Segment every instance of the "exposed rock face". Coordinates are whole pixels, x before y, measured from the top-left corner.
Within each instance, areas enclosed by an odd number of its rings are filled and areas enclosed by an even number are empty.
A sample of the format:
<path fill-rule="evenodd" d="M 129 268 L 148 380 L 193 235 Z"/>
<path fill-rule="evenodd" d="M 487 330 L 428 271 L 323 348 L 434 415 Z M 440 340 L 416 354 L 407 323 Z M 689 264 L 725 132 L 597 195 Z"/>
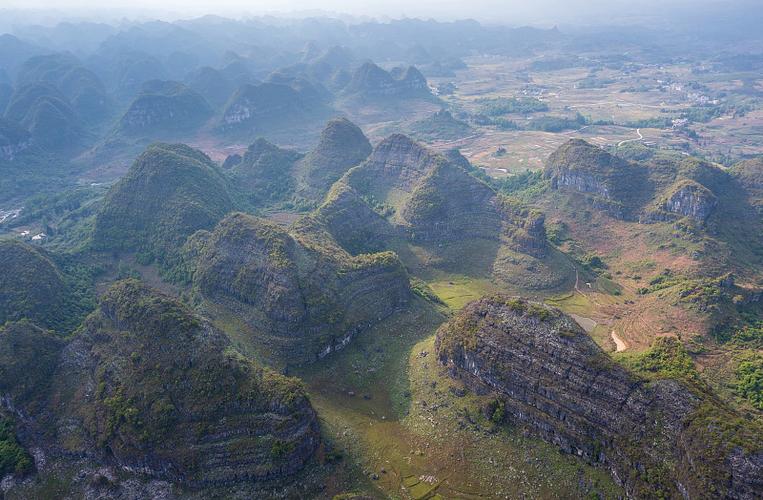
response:
<path fill-rule="evenodd" d="M 593 196 L 592 201 L 594 205 L 607 211 L 614 216 L 620 218 L 626 216 L 622 204 L 632 198 L 633 192 L 641 189 L 635 185 L 644 174 L 643 170 L 631 163 L 614 156 L 597 147 L 593 146 L 582 140 L 570 140 L 559 148 L 548 158 L 544 170 L 544 177 L 550 180 L 552 188 L 573 190 Z"/>
<path fill-rule="evenodd" d="M 317 419 L 299 383 L 256 366 L 234 351 L 225 335 L 175 301 L 134 281 L 119 282 L 105 295 L 98 310 L 87 319 L 82 330 L 66 344 L 30 326 L 12 326 L 10 331 L 0 333 L 0 358 L 14 361 L 0 370 L 0 383 L 5 403 L 22 421 L 20 439 L 28 446 L 39 448 L 48 461 L 67 460 L 69 456 L 89 458 L 99 463 L 119 466 L 124 472 L 168 480 L 191 488 L 247 482 L 286 476 L 302 468 L 319 444 Z M 25 386 L 17 386 L 7 378 L 24 369 L 35 373 Z"/>
<path fill-rule="evenodd" d="M 295 90 L 287 86 L 269 83 L 259 85 L 246 85 L 239 89 L 225 111 L 223 121 L 226 126 L 232 126 L 271 116 L 277 113 L 299 112 L 299 99 Z"/>
<path fill-rule="evenodd" d="M 408 239 L 423 243 L 433 243 L 477 236 L 496 239 L 500 232 L 500 215 L 493 202 L 496 195 L 488 186 L 474 178 L 436 152 L 426 148 L 403 135 L 395 134 L 378 144 L 366 162 L 349 172 L 342 181 L 356 193 L 356 199 L 372 200 L 378 205 L 371 208 L 382 212 L 395 227 L 397 234 Z M 372 225 L 383 234 L 388 232 L 377 223 Z M 341 241 L 345 237 L 337 233 L 336 238 Z M 324 206 L 321 210 L 329 211 L 329 207 Z"/>
<path fill-rule="evenodd" d="M 201 126 L 213 114 L 210 106 L 202 96 L 181 83 L 168 81 L 150 81 L 145 84 L 141 93 L 132 103 L 120 120 L 119 127 L 121 132 L 132 135 L 149 133 L 162 134 L 193 130 Z"/>
<path fill-rule="evenodd" d="M 549 248 L 545 227 L 545 217 L 543 213 L 510 203 L 505 199 L 500 199 L 501 211 L 508 223 L 504 224 L 503 231 L 513 249 L 519 252 L 541 258 L 547 255 Z"/>
<path fill-rule="evenodd" d="M 227 189 L 227 181 L 217 166 L 202 152 L 184 145 L 153 144 L 138 158 L 125 176 L 111 188 L 96 218 L 93 236 L 94 247 L 102 250 L 139 251 L 150 253 L 161 262 L 178 249 L 189 235 L 200 229 L 209 229 L 233 208 Z"/>
<path fill-rule="evenodd" d="M 401 191 L 409 194 L 420 180 L 439 163 L 443 163 L 444 158 L 433 150 L 424 147 L 402 134 L 393 134 L 378 144 L 362 167 L 350 173 L 349 183 L 364 187 L 368 186 L 366 190 L 378 198 L 385 199 L 390 191 Z"/>
<path fill-rule="evenodd" d="M 238 89 L 231 98 L 224 111 L 220 125 L 223 131 L 246 133 L 265 131 L 275 127 L 301 125 L 309 118 L 321 115 L 326 111 L 322 103 L 311 99 L 308 89 L 295 88 L 290 84 L 266 82 L 256 85 L 245 84 Z M 305 90 L 306 94 L 302 94 L 301 90 Z"/>
<path fill-rule="evenodd" d="M 705 222 L 717 205 L 717 200 L 713 193 L 699 183 L 689 181 L 685 181 L 677 184 L 672 190 L 667 199 L 664 203 L 663 208 L 672 213 L 693 218 L 699 222 Z"/>
<path fill-rule="evenodd" d="M 431 96 L 426 79 L 416 68 L 410 67 L 404 70 L 400 69 L 391 73 L 368 61 L 354 72 L 350 81 L 344 89 L 345 94 L 371 99 L 393 97 L 424 97 Z"/>
<path fill-rule="evenodd" d="M 11 121 L 0 118 L 0 159 L 12 160 L 20 153 L 27 149 L 31 146 L 31 134 L 26 130 Z"/>
<path fill-rule="evenodd" d="M 409 226 L 410 237 L 413 241 L 431 243 L 472 238 L 498 238 L 500 234 L 503 218 L 496 206 L 500 201 L 495 192 L 487 185 L 471 177 L 462 170 L 447 162 L 439 162 L 417 183 L 402 211 L 401 216 Z"/>
<path fill-rule="evenodd" d="M 526 263 L 546 255 L 547 247 L 543 216 L 518 205 L 512 204 L 466 170 L 472 168 L 458 152 L 449 153 L 452 160 L 399 134 L 395 134 L 380 142 L 366 161 L 351 170 L 333 187 L 330 195 L 317 212 L 298 226 L 302 229 L 312 224 L 331 234 L 334 240 L 352 254 L 399 247 L 401 242 L 423 246 L 433 255 L 444 255 L 454 249 L 451 256 L 441 261 L 443 265 L 460 264 L 463 252 L 469 252 L 472 245 L 494 247 L 506 248 L 506 261 L 518 261 L 515 251 L 526 254 Z"/>
<path fill-rule="evenodd" d="M 729 192 L 730 177 L 726 172 L 707 162 L 692 158 L 667 155 L 649 157 L 642 161 L 629 161 L 614 156 L 581 140 L 572 140 L 562 146 L 549 157 L 544 172 L 544 177 L 550 180 L 553 189 L 583 192 L 591 204 L 617 218 L 647 222 L 667 221 L 682 217 L 689 217 L 701 223 L 705 223 L 718 205 L 718 193 Z"/>
<path fill-rule="evenodd" d="M 407 274 L 397 257 L 390 252 L 352 257 L 334 245 L 313 239 L 303 239 L 267 221 L 242 214 L 233 214 L 222 221 L 208 237 L 198 254 L 195 282 L 205 298 L 235 312 L 257 333 L 256 341 L 272 352 L 276 360 L 295 365 L 314 361 L 345 346 L 354 335 L 387 317 L 410 300 L 410 288 Z"/>
<path fill-rule="evenodd" d="M 451 373 L 475 384 L 489 387 L 499 396 L 510 419 L 528 426 L 540 437 L 588 460 L 607 464 L 629 493 L 636 497 L 650 497 L 660 492 L 668 496 L 754 498 L 763 482 L 763 444 L 759 436 L 745 446 L 726 443 L 722 431 L 715 426 L 734 417 L 729 411 L 720 407 L 713 396 L 673 380 L 660 380 L 650 383 L 638 379 L 610 360 L 571 318 L 554 309 L 519 299 L 492 296 L 473 303 L 438 331 L 436 345 L 440 361 L 451 369 Z"/>

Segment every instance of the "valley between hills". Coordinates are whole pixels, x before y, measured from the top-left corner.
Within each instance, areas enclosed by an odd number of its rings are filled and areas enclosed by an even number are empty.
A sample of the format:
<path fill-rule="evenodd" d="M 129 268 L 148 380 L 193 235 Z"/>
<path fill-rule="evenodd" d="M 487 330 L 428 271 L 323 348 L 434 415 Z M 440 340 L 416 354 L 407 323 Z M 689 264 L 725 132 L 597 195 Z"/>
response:
<path fill-rule="evenodd" d="M 274 25 L 269 18 L 245 21 L 210 17 L 167 23 L 88 27 L 78 39 L 66 27 L 46 28 L 45 37 L 0 35 L 0 468 L 4 498 L 328 498 L 333 500 L 527 498 L 760 498 L 763 488 L 763 141 L 756 118 L 760 112 L 761 61 L 719 40 L 697 48 L 676 34 L 646 48 L 623 37 L 611 48 L 602 34 L 413 20 L 351 24 L 325 18 Z M 464 46 L 444 44 L 459 32 Z"/>

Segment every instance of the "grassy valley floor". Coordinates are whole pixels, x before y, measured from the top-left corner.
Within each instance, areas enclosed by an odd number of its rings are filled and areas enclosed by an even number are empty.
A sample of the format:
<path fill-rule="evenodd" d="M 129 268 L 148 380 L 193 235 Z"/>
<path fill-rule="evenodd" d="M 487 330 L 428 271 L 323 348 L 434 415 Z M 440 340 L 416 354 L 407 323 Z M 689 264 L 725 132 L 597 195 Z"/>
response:
<path fill-rule="evenodd" d="M 496 425 L 482 414 L 481 408 L 492 400 L 491 395 L 477 395 L 449 377 L 437 360 L 434 350 L 434 332 L 450 310 L 436 311 L 422 300 L 416 306 L 355 339 L 347 348 L 329 359 L 296 374 L 305 380 L 313 403 L 319 414 L 326 439 L 343 457 L 346 471 L 361 469 L 371 486 L 358 482 L 355 493 L 394 498 L 515 498 L 525 496 L 536 498 L 580 498 L 590 495 L 616 499 L 621 493 L 605 469 L 588 466 L 574 457 L 562 454 L 553 446 L 525 436 L 520 430 Z M 432 287 L 454 309 L 492 289 L 485 282 L 474 283 L 465 278 L 452 278 Z M 349 483 L 340 479 L 339 484 Z"/>

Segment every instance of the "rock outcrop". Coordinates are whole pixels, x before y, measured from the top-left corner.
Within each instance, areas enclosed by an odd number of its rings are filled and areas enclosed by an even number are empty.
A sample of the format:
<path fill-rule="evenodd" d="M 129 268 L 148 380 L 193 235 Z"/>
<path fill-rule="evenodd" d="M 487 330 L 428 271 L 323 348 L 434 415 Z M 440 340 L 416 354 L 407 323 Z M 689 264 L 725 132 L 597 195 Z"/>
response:
<path fill-rule="evenodd" d="M 672 188 L 663 204 L 662 208 L 667 211 L 677 215 L 689 217 L 701 223 L 706 221 L 718 204 L 717 199 L 710 190 L 698 183 L 690 180 L 680 181 Z"/>
<path fill-rule="evenodd" d="M 212 115 L 212 109 L 202 96 L 179 82 L 153 80 L 145 83 L 141 92 L 131 104 L 119 122 L 119 131 L 124 134 L 132 135 L 146 134 L 153 137 L 177 134 L 181 132 L 189 132 L 197 129 L 205 123 Z"/>
<path fill-rule="evenodd" d="M 343 93 L 347 96 L 371 100 L 387 99 L 391 97 L 400 98 L 422 97 L 429 98 L 431 94 L 426 79 L 415 67 L 401 68 L 388 72 L 371 62 L 367 62 L 355 70 L 347 86 L 343 89 Z"/>
<path fill-rule="evenodd" d="M 310 99 L 309 95 L 303 94 L 300 89 L 287 84 L 266 82 L 256 85 L 246 84 L 240 87 L 229 100 L 222 117 L 220 127 L 223 132 L 250 135 L 288 126 L 302 126 L 307 121 L 324 115 L 327 110 L 323 104 Z"/>
<path fill-rule="evenodd" d="M 734 430 L 735 442 L 727 442 L 728 433 L 740 420 L 706 390 L 671 379 L 659 379 L 651 382 L 638 378 L 611 360 L 571 318 L 552 308 L 516 298 L 491 297 L 474 302 L 438 331 L 436 345 L 439 359 L 455 375 L 478 387 L 486 387 L 495 392 L 510 421 L 526 426 L 543 439 L 591 462 L 606 464 L 632 497 L 658 496 L 700 498 L 715 497 L 753 499 L 763 484 L 763 441 L 754 429 L 745 432 Z"/>
<path fill-rule="evenodd" d="M 251 328 L 256 338 L 252 340 L 278 364 L 298 365 L 314 361 L 342 348 L 358 333 L 386 318 L 409 301 L 411 295 L 407 273 L 395 255 L 389 252 L 351 256 L 335 245 L 321 241 L 313 233 L 309 239 L 299 234 L 292 235 L 284 229 L 265 220 L 242 214 L 232 214 L 219 223 L 211 234 L 198 236 L 203 239 L 197 246 L 195 283 L 204 298 L 233 312 Z"/>
<path fill-rule="evenodd" d="M 555 151 L 548 159 L 544 168 L 544 178 L 549 179 L 552 189 L 576 191 L 588 195 L 593 205 L 606 211 L 615 217 L 622 218 L 626 216 L 635 195 L 639 194 L 642 188 L 638 183 L 645 175 L 645 171 L 635 164 L 619 158 L 582 140 L 570 140 Z"/>
<path fill-rule="evenodd" d="M 316 206 L 323 199 L 333 183 L 351 168 L 365 160 L 371 151 L 371 144 L 359 128 L 348 120 L 343 118 L 337 118 L 328 122 L 322 132 L 318 144 L 305 155 L 292 150 L 281 148 L 262 138 L 257 139 L 242 157 L 231 156 L 224 164 L 239 189 L 243 191 L 253 205 L 259 208 L 277 206 L 281 204 Z"/>
<path fill-rule="evenodd" d="M 552 189 L 582 193 L 590 204 L 616 218 L 645 222 L 654 222 L 674 220 L 681 217 L 688 217 L 703 225 L 718 206 L 718 192 L 728 191 L 729 174 L 705 161 L 668 154 L 652 155 L 641 161 L 630 161 L 613 155 L 582 140 L 572 140 L 562 146 L 549 157 L 544 170 L 544 177 L 549 180 Z"/>
<path fill-rule="evenodd" d="M 0 382 L 4 406 L 17 415 L 20 425 L 19 439 L 47 462 L 62 462 L 75 458 L 92 460 L 100 465 L 114 465 L 137 480 L 164 479 L 192 489 L 286 477 L 305 466 L 319 444 L 318 422 L 299 382 L 261 368 L 237 353 L 223 333 L 176 301 L 129 279 L 113 286 L 102 299 L 99 307 L 85 322 L 82 329 L 68 343 L 56 339 L 28 324 L 13 324 L 0 333 Z M 33 377 L 25 377 L 11 379 L 27 370 Z"/>
<path fill-rule="evenodd" d="M 0 118 L 0 159 L 11 161 L 15 159 L 19 153 L 23 152 L 31 146 L 31 135 L 28 131 L 11 121 Z"/>
<path fill-rule="evenodd" d="M 557 286 L 561 277 L 542 262 L 549 250 L 545 234 L 544 219 L 541 214 L 510 202 L 468 171 L 471 167 L 461 155 L 451 151 L 448 157 L 423 146 L 403 135 L 395 134 L 380 142 L 366 161 L 351 170 L 334 185 L 324 204 L 295 226 L 302 232 L 324 232 L 351 254 L 357 254 L 392 249 L 402 256 L 410 269 L 421 264 L 409 250 L 411 245 L 425 249 L 429 257 L 427 264 L 467 273 L 490 274 L 509 281 L 530 270 L 537 276 L 541 268 L 549 280 L 535 280 L 539 287 Z M 522 285 L 532 286 L 528 279 Z"/>

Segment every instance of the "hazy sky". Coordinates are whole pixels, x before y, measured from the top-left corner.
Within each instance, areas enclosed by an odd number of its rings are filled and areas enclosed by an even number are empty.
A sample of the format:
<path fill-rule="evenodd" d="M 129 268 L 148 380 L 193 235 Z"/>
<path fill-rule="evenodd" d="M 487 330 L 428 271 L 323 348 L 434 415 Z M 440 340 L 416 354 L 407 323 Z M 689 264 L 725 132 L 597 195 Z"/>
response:
<path fill-rule="evenodd" d="M 667 14 L 673 16 L 694 14 L 703 9 L 717 11 L 738 10 L 741 5 L 762 7 L 763 0 L 439 0 L 249 0 L 44 0 L 0 0 L 0 7 L 15 9 L 56 9 L 72 15 L 81 15 L 83 10 L 97 9 L 103 13 L 104 9 L 122 10 L 127 8 L 132 15 L 145 9 L 145 14 L 164 18 L 191 17 L 206 14 L 218 14 L 232 16 L 252 14 L 318 11 L 397 18 L 405 16 L 443 19 L 472 18 L 487 22 L 518 24 L 522 23 L 545 24 L 567 23 L 636 22 L 646 19 L 658 19 Z"/>

